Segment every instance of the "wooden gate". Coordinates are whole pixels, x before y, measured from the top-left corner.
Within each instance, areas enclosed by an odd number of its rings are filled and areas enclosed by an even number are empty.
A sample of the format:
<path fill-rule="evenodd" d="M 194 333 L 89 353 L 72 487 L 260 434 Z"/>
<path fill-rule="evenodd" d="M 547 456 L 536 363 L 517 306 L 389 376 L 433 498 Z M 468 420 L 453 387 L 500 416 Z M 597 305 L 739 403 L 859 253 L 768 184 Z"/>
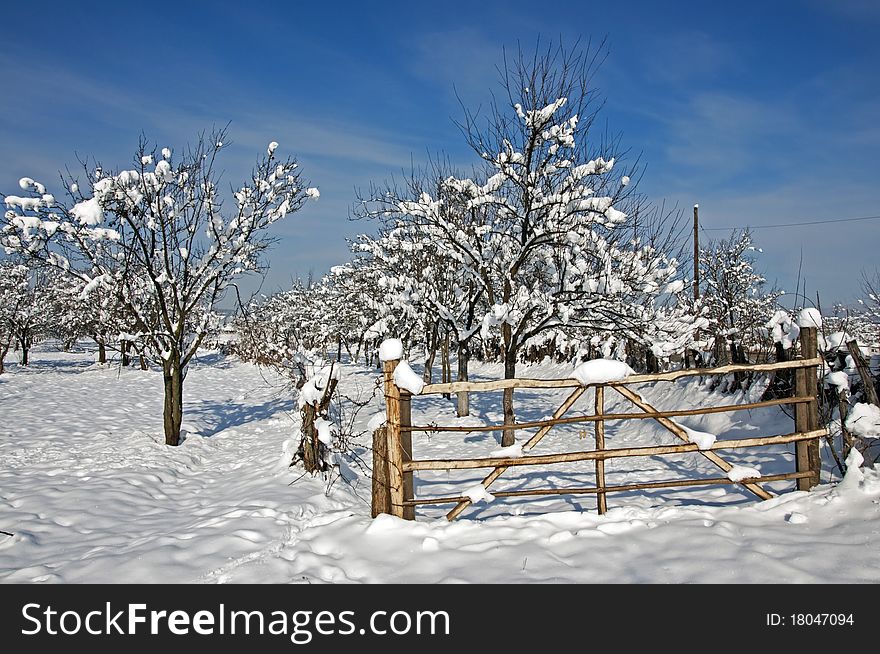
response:
<path fill-rule="evenodd" d="M 585 386 L 573 379 L 515 379 L 481 382 L 460 382 L 426 385 L 418 397 L 446 393 L 499 391 L 507 388 L 574 389 L 549 419 L 505 425 L 460 426 L 411 425 L 411 394 L 394 383 L 394 371 L 399 361 L 384 362 L 384 385 L 386 404 L 386 424 L 374 433 L 372 514 L 388 513 L 407 519 L 415 519 L 414 506 L 432 504 L 456 504 L 446 515 L 453 521 L 472 503 L 467 496 L 416 498 L 413 493 L 413 471 L 491 468 L 481 483 L 486 489 L 511 467 L 542 465 L 579 461 L 594 461 L 597 485 L 583 488 L 543 488 L 492 493 L 496 497 L 596 494 L 598 513 L 607 511 L 607 494 L 612 492 L 706 485 L 739 484 L 762 500 L 773 496 L 760 484 L 780 480 L 796 480 L 797 490 L 808 490 L 819 483 L 820 466 L 819 439 L 828 435 L 819 420 L 817 378 L 819 368 L 823 363 L 817 352 L 817 332 L 815 328 L 801 328 L 802 358 L 793 361 L 755 365 L 731 365 L 709 369 L 694 369 L 647 375 L 633 375 L 623 380 Z M 734 467 L 716 452 L 723 450 L 781 444 L 795 443 L 795 472 L 734 481 L 727 476 L 720 477 L 611 485 L 605 483 L 605 461 L 613 458 L 673 455 L 688 452 L 697 452 L 726 473 Z M 747 372 L 777 372 L 794 371 L 794 393 L 792 397 L 687 410 L 658 411 L 628 386 L 635 384 L 673 381 L 687 377 Z M 777 405 L 795 405 L 794 431 L 786 434 L 733 439 L 719 439 L 704 449 L 692 442 L 686 429 L 670 419 L 677 416 L 691 416 L 761 408 Z M 504 457 L 418 460 L 413 458 L 412 432 L 484 432 L 528 428 L 539 429 L 522 445 L 523 457 Z M 605 422 L 654 419 L 682 443 L 644 447 L 606 448 Z M 525 456 L 558 424 L 594 423 L 595 448 L 587 451 Z M 605 389 L 612 389 L 638 408 L 639 412 L 605 413 Z M 595 388 L 594 414 L 571 416 L 565 415 L 590 386 Z"/>

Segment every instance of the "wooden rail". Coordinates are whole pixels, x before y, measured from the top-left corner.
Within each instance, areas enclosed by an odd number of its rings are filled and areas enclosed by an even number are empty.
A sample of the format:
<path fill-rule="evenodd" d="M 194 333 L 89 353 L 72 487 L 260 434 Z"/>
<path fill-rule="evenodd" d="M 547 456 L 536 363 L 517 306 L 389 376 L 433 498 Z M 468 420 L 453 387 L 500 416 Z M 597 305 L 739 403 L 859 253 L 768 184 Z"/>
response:
<path fill-rule="evenodd" d="M 517 491 L 501 491 L 492 493 L 496 497 L 556 496 L 561 495 L 596 494 L 601 495 L 612 492 L 698 486 L 705 485 L 733 485 L 741 482 L 734 482 L 725 477 L 717 477 L 701 479 L 686 479 L 656 482 L 648 482 L 598 487 L 546 489 L 537 489 Z M 437 497 L 433 498 L 406 500 L 408 506 L 446 504 L 467 501 L 468 497 Z M 768 482 L 784 480 L 805 478 L 810 476 L 811 472 L 794 472 L 781 474 L 764 476 L 748 480 L 755 482 Z"/>
<path fill-rule="evenodd" d="M 685 416 L 703 415 L 761 408 L 780 405 L 789 405 L 812 402 L 814 398 L 804 397 L 781 398 L 753 403 L 726 405 L 686 410 L 656 411 L 637 413 L 613 413 L 597 415 L 585 415 L 564 417 L 504 425 L 446 426 L 427 425 L 423 426 L 401 426 L 402 432 L 479 432 L 502 431 L 506 429 L 526 429 L 530 428 L 587 422 L 602 422 L 614 420 L 627 420 L 652 419 Z"/>
<path fill-rule="evenodd" d="M 818 366 L 825 363 L 820 357 L 767 364 L 734 364 L 713 368 L 692 369 L 653 374 L 632 375 L 622 380 L 603 383 L 602 386 L 616 386 L 647 382 L 675 381 L 682 378 L 711 375 L 722 375 L 737 372 L 769 372 L 787 369 L 794 369 Z M 539 389 L 572 388 L 583 386 L 574 378 L 558 379 L 533 379 L 517 378 L 481 382 L 477 381 L 456 382 L 441 384 L 426 384 L 419 395 L 454 393 L 461 391 L 483 392 L 501 390 L 509 388 L 532 388 Z"/>
<path fill-rule="evenodd" d="M 694 443 L 686 443 L 671 445 L 635 447 L 528 456 L 514 458 L 506 457 L 495 457 L 472 459 L 433 459 L 409 461 L 403 464 L 403 471 L 471 469 L 494 467 L 532 466 L 591 460 L 605 460 L 617 458 L 674 454 L 693 452 L 708 452 L 747 447 L 789 443 L 820 438 L 826 434 L 826 430 L 817 430 L 804 433 L 793 433 L 777 436 L 771 436 L 718 440 L 710 447 L 702 450 Z"/>
<path fill-rule="evenodd" d="M 496 391 L 511 388 L 557 389 L 572 388 L 572 392 L 549 419 L 501 425 L 449 426 L 410 424 L 410 393 L 397 387 L 393 378 L 398 361 L 385 361 L 384 367 L 387 424 L 374 432 L 373 515 L 385 512 L 407 519 L 414 519 L 414 508 L 419 505 L 453 503 L 457 505 L 446 514 L 449 520 L 456 519 L 472 502 L 469 497 L 414 498 L 412 480 L 414 472 L 425 470 L 452 470 L 493 468 L 481 483 L 487 489 L 511 467 L 560 464 L 569 462 L 594 461 L 597 486 L 585 488 L 535 489 L 492 493 L 497 497 L 522 497 L 573 494 L 596 494 L 599 514 L 607 510 L 606 493 L 623 491 L 719 484 L 738 484 L 764 500 L 773 496 L 760 485 L 769 481 L 796 480 L 798 489 L 809 489 L 819 483 L 819 439 L 828 435 L 820 426 L 817 397 L 817 371 L 823 361 L 818 355 L 816 328 L 805 327 L 801 331 L 802 359 L 759 365 L 736 364 L 707 369 L 695 369 L 648 375 L 633 375 L 622 380 L 584 386 L 574 379 L 512 379 L 483 382 L 460 382 L 425 385 L 420 395 L 447 393 Z M 610 486 L 605 483 L 605 462 L 618 458 L 699 453 L 726 473 L 735 467 L 716 453 L 725 449 L 795 443 L 796 472 L 732 481 L 726 477 L 634 483 Z M 417 460 L 412 457 L 412 432 L 483 432 L 535 428 L 539 429 L 521 446 L 524 455 L 538 445 L 555 425 L 595 423 L 595 450 L 516 457 Z M 770 372 L 793 369 L 795 375 L 795 397 L 684 410 L 659 411 L 628 386 L 633 384 L 672 381 L 682 378 L 748 372 Z M 788 434 L 717 440 L 703 450 L 690 440 L 687 430 L 670 418 L 747 410 L 792 404 L 795 408 L 795 431 Z M 605 428 L 606 422 L 653 419 L 682 442 L 678 444 L 620 448 L 607 448 Z M 641 410 L 637 413 L 605 413 L 605 388 L 611 388 Z M 564 416 L 590 387 L 595 388 L 594 415 Z"/>

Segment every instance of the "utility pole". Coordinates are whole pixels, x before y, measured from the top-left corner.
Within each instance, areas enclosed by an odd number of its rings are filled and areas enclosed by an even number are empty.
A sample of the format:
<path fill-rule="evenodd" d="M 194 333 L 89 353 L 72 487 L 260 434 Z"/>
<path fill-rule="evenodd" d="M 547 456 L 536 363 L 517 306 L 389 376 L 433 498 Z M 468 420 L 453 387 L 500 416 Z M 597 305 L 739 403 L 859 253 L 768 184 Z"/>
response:
<path fill-rule="evenodd" d="M 700 280 L 699 277 L 699 228 L 698 211 L 699 205 L 695 203 L 694 208 L 693 239 L 694 248 L 693 263 L 694 269 L 693 276 L 694 282 L 693 291 L 695 304 L 699 299 L 700 294 L 699 289 Z"/>
<path fill-rule="evenodd" d="M 693 292 L 695 307 L 700 295 L 699 288 L 699 234 L 698 209 L 699 205 L 695 203 L 694 210 L 693 243 L 694 247 L 693 264 Z M 684 362 L 685 368 L 690 368 L 691 363 L 688 349 L 686 347 L 685 351 Z M 696 349 L 692 352 L 694 356 L 693 361 L 694 366 L 698 367 L 697 354 Z M 695 333 L 693 338 L 697 338 L 697 333 Z"/>

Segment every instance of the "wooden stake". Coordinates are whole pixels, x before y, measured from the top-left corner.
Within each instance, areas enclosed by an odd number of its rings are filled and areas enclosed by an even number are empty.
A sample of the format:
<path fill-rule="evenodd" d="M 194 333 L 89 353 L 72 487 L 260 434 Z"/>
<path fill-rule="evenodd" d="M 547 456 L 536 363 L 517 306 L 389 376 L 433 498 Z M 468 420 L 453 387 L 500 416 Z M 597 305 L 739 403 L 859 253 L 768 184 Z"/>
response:
<path fill-rule="evenodd" d="M 795 430 L 805 432 L 819 429 L 820 421 L 818 410 L 818 384 L 817 379 L 818 367 L 798 368 L 795 373 L 795 394 L 812 398 L 812 402 L 795 405 Z M 798 442 L 795 449 L 796 467 L 797 472 L 811 471 L 812 475 L 797 479 L 797 490 L 809 490 L 819 484 L 821 464 L 818 438 L 813 441 Z M 802 355 L 804 359 L 814 359 L 818 351 L 816 327 L 802 327 L 800 335 Z"/>
<path fill-rule="evenodd" d="M 880 407 L 880 402 L 868 367 L 855 339 L 847 342 L 847 347 L 852 357 L 855 364 L 863 385 L 866 401 Z"/>
<path fill-rule="evenodd" d="M 404 427 L 409 427 L 411 423 L 411 394 L 407 391 L 403 390 L 399 390 L 400 396 L 400 438 L 402 453 L 402 463 L 411 462 L 413 457 L 412 436 L 412 431 L 408 429 L 404 430 Z M 413 474 L 410 470 L 403 473 L 403 496 L 404 502 L 410 500 L 414 497 Z M 404 504 L 403 519 L 411 520 L 415 520 L 414 506 Z"/>
<path fill-rule="evenodd" d="M 605 422 L 601 419 L 596 421 L 595 426 L 595 431 L 596 449 L 601 452 L 605 449 Z M 595 389 L 595 412 L 596 416 L 601 418 L 604 413 L 604 386 L 597 386 Z M 604 459 L 597 458 L 595 463 L 596 473 L 596 484 L 599 489 L 605 488 L 605 466 Z M 605 492 L 600 491 L 597 496 L 597 509 L 599 514 L 604 514 L 607 510 L 607 502 Z"/>
<path fill-rule="evenodd" d="M 842 457 L 845 461 L 849 454 L 853 446 L 854 442 L 852 434 L 846 429 L 845 425 L 848 415 L 849 408 L 848 403 L 848 393 L 846 389 L 841 389 L 839 396 L 839 413 L 843 444 L 843 448 Z"/>
<path fill-rule="evenodd" d="M 390 485 L 388 471 L 387 444 L 387 435 L 386 426 L 381 426 L 373 432 L 373 459 L 372 482 L 372 501 L 371 514 L 373 518 L 383 513 L 391 513 L 391 506 L 389 489 Z"/>
<path fill-rule="evenodd" d="M 640 396 L 630 389 L 623 387 L 614 387 L 617 391 L 640 408 L 646 411 L 656 412 L 655 408 L 644 401 Z M 657 418 L 657 421 L 669 431 L 685 442 L 690 442 L 685 430 L 674 422 L 666 418 Z M 726 472 L 734 468 L 731 464 L 712 452 L 699 450 L 700 454 Z M 764 490 L 758 484 L 743 482 L 743 486 L 762 499 L 769 499 L 773 497 L 771 494 Z"/>

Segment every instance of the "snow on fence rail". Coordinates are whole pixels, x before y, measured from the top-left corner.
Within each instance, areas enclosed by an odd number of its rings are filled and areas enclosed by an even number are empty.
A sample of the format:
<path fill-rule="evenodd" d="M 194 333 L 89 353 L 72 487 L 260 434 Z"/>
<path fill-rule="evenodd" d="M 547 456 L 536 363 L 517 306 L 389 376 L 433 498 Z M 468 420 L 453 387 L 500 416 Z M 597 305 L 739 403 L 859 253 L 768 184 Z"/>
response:
<path fill-rule="evenodd" d="M 484 491 L 510 467 L 554 464 L 578 461 L 595 461 L 596 486 L 582 488 L 540 489 L 494 492 L 494 497 L 517 497 L 586 494 L 596 494 L 599 514 L 607 510 L 606 494 L 611 492 L 705 485 L 739 484 L 763 500 L 773 496 L 759 484 L 772 481 L 796 480 L 798 490 L 808 490 L 819 483 L 820 462 L 819 439 L 827 436 L 827 431 L 819 426 L 817 371 L 823 360 L 818 357 L 816 328 L 806 327 L 800 333 L 803 358 L 779 363 L 752 365 L 741 364 L 647 375 L 630 375 L 624 379 L 584 385 L 576 379 L 537 380 L 520 378 L 485 382 L 460 382 L 424 385 L 419 395 L 448 393 L 497 391 L 507 388 L 574 388 L 573 392 L 556 410 L 550 419 L 504 425 L 462 426 L 411 425 L 411 393 L 394 382 L 400 358 L 384 361 L 384 384 L 386 404 L 386 424 L 373 432 L 374 452 L 372 514 L 388 513 L 407 519 L 415 519 L 414 506 L 430 504 L 456 504 L 446 517 L 454 521 L 473 501 L 473 493 L 448 497 L 414 498 L 412 476 L 414 471 L 493 468 L 481 482 Z M 499 456 L 482 458 L 414 460 L 412 454 L 412 432 L 485 432 L 538 427 L 538 431 L 521 446 L 523 454 L 534 448 L 554 426 L 574 423 L 594 423 L 596 448 L 588 451 L 526 456 Z M 671 381 L 690 376 L 721 375 L 737 372 L 771 372 L 791 369 L 795 376 L 794 395 L 789 398 L 684 410 L 658 411 L 630 388 L 631 384 Z M 698 442 L 697 435 L 669 418 L 753 409 L 776 405 L 793 405 L 795 409 L 795 431 L 789 434 Z M 687 452 L 697 452 L 728 474 L 724 477 L 637 483 L 610 486 L 605 484 L 604 461 L 615 458 L 682 454 Z M 766 476 L 739 476 L 740 470 L 716 453 L 721 450 L 782 444 L 795 443 L 796 471 L 789 473 Z M 604 437 L 605 422 L 654 419 L 680 440 L 680 444 L 642 447 L 606 448 Z M 641 411 L 632 413 L 605 413 L 604 406 L 605 388 L 612 388 Z M 589 387 L 595 388 L 595 406 L 593 415 L 564 416 Z"/>

